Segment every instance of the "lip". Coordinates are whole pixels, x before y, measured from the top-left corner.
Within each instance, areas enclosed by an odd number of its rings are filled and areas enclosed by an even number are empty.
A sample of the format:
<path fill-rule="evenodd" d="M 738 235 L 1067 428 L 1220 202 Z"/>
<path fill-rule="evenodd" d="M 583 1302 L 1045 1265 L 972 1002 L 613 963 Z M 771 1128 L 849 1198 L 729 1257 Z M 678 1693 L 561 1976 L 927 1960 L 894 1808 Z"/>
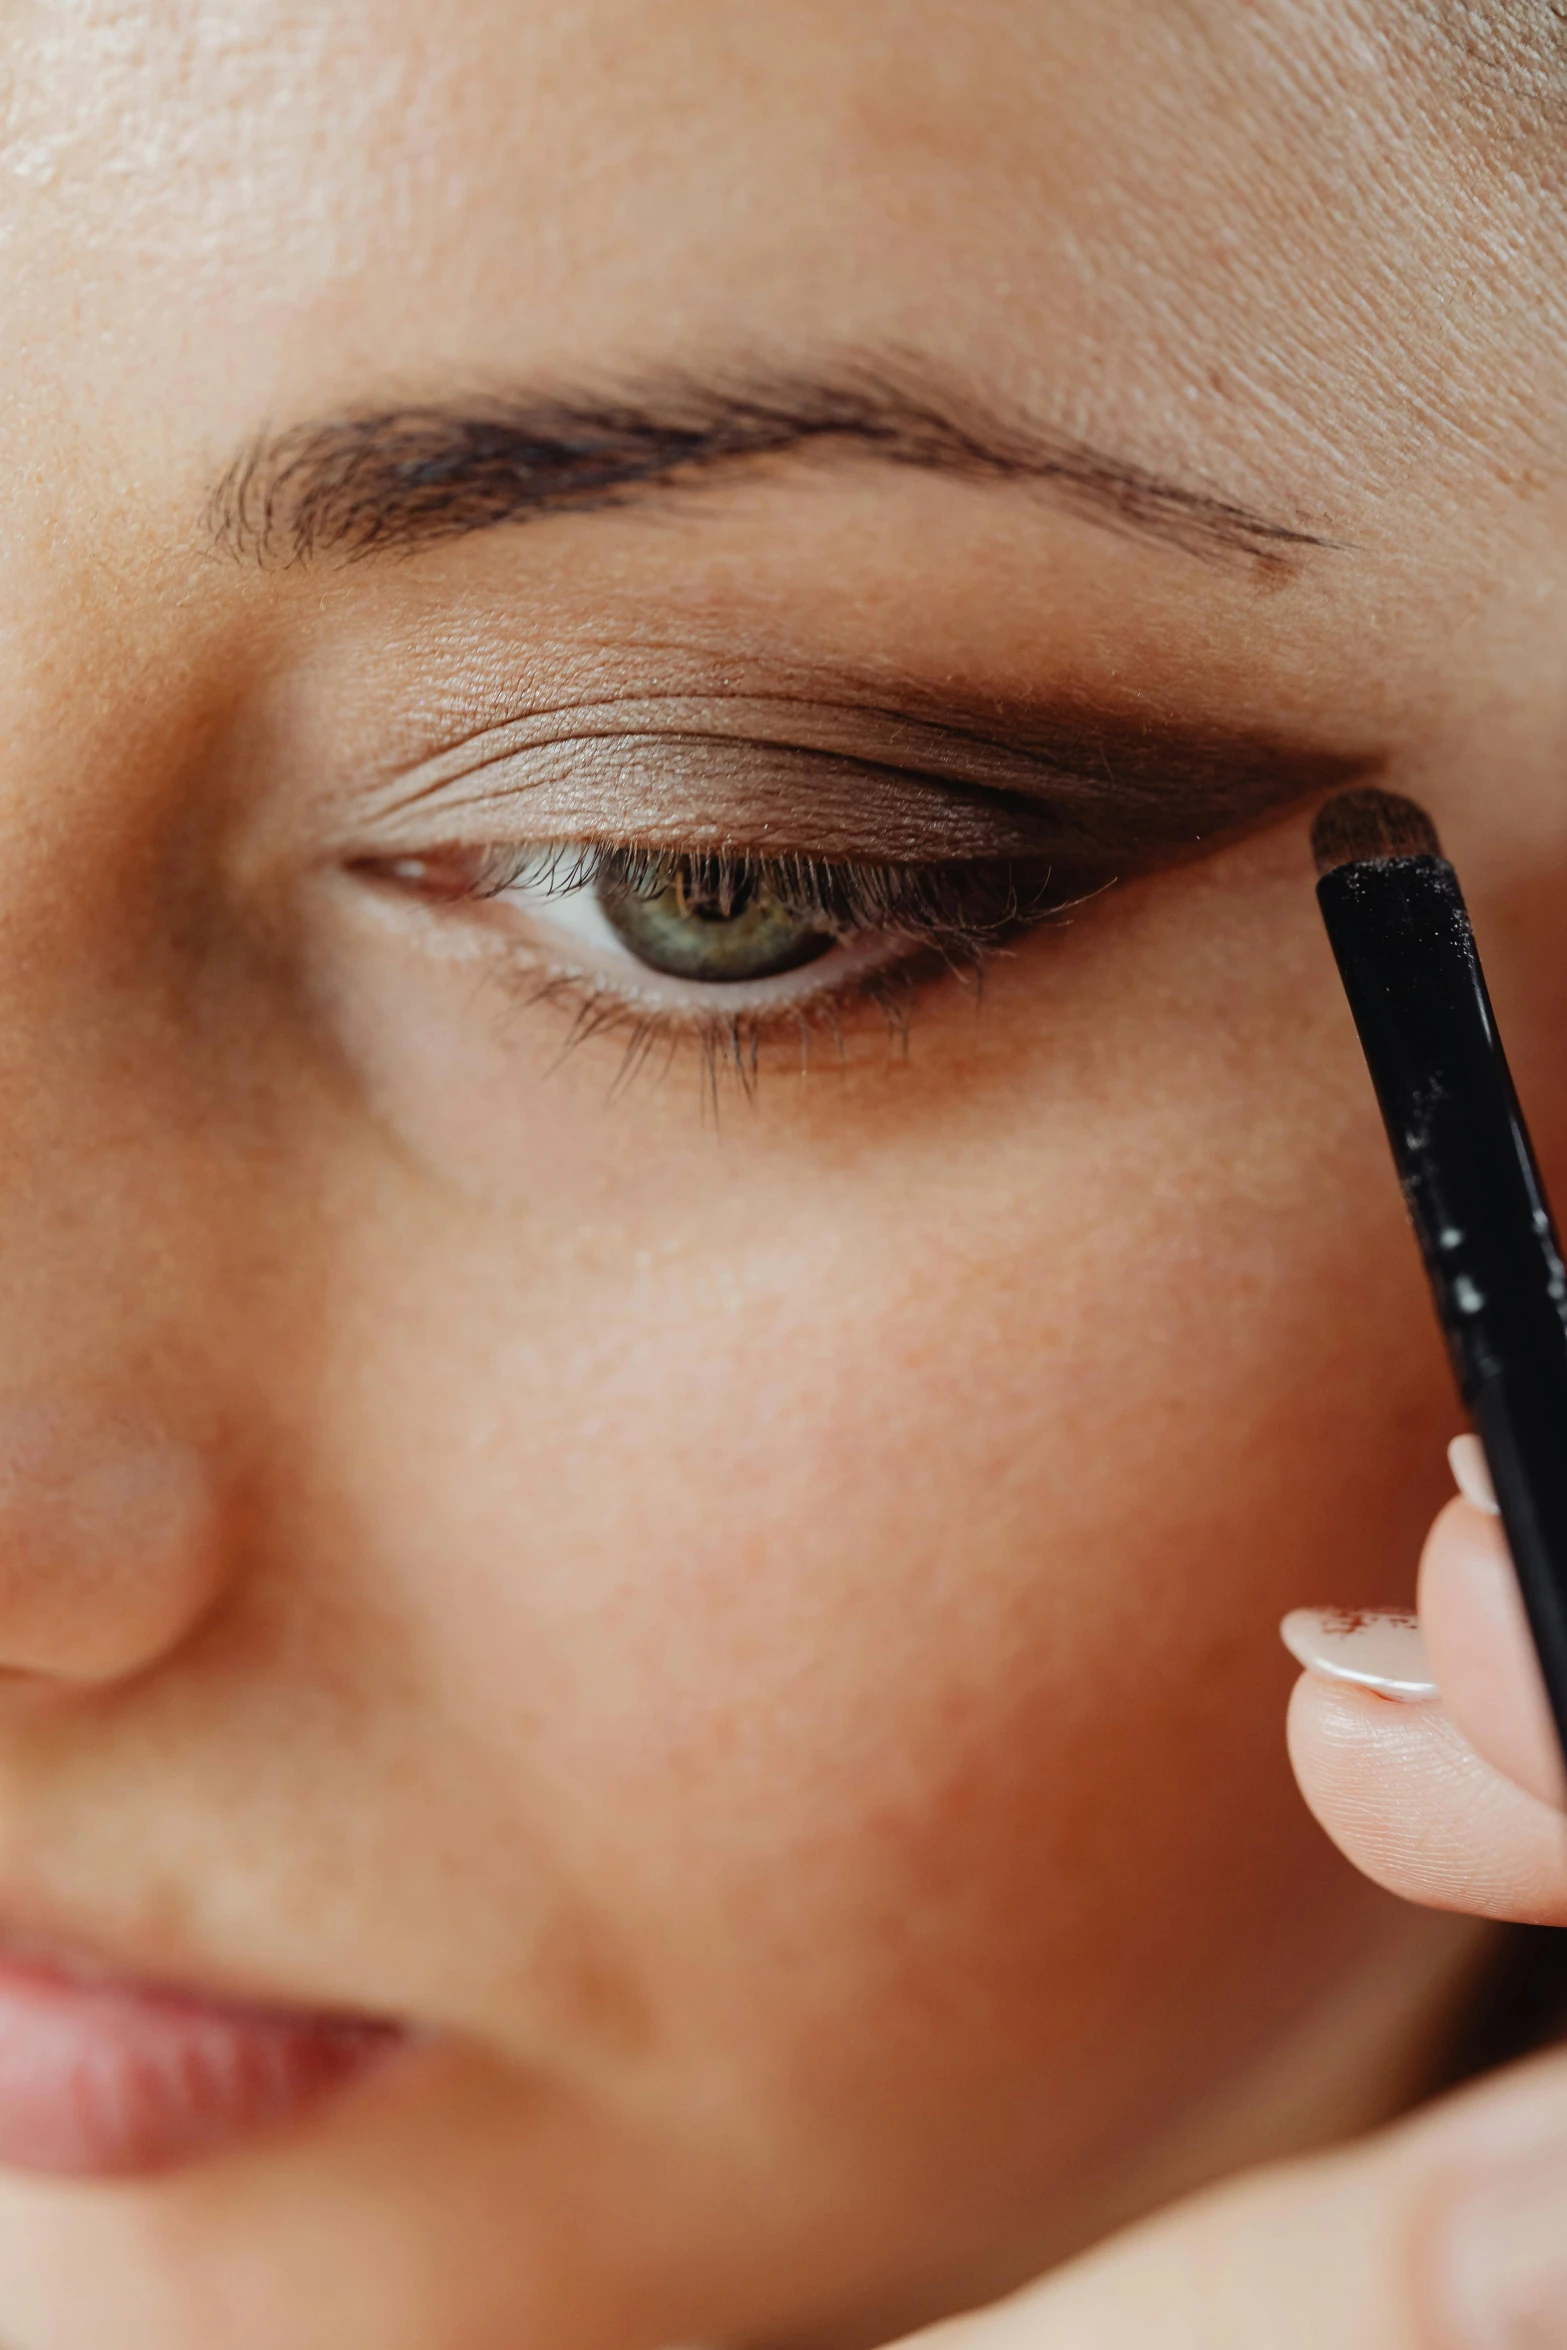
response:
<path fill-rule="evenodd" d="M 0 1948 L 0 2169 L 86 2179 L 144 2174 L 196 2161 L 250 2135 L 283 2126 L 379 2065 L 409 2040 L 405 2029 L 378 2019 L 229 2002 L 117 1975 L 92 1963 Z"/>

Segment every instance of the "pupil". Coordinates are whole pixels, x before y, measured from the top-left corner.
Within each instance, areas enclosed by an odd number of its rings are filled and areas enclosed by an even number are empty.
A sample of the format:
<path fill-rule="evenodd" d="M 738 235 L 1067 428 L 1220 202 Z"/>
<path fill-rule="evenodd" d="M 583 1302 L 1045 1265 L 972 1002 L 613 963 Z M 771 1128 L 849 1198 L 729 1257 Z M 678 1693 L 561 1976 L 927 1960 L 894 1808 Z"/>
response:
<path fill-rule="evenodd" d="M 757 893 L 756 884 L 750 876 L 742 875 L 735 878 L 727 892 L 727 908 L 717 888 L 705 887 L 692 875 L 689 867 L 683 867 L 675 878 L 671 893 L 683 914 L 702 923 L 723 924 L 737 921 L 748 911 Z"/>

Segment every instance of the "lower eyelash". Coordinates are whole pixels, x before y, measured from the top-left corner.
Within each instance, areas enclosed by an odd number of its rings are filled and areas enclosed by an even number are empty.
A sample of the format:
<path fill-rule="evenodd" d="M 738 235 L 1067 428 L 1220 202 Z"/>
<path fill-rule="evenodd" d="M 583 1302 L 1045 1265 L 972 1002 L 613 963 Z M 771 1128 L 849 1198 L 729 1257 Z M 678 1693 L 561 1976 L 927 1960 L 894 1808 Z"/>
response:
<path fill-rule="evenodd" d="M 704 1102 L 715 1112 L 727 1086 L 754 1097 L 766 1049 L 796 1038 L 803 1075 L 819 1038 L 840 1062 L 848 1054 L 847 1013 L 867 1004 L 881 1013 L 891 1060 L 906 1058 L 914 1001 L 939 980 L 967 982 L 980 1000 L 986 967 L 1009 943 L 1098 893 L 1060 887 L 1047 867 L 1014 864 L 894 866 L 724 850 L 652 850 L 615 844 L 567 842 L 455 851 L 368 867 L 449 906 L 495 900 L 524 886 L 545 896 L 604 888 L 652 896 L 669 887 L 676 873 L 695 874 L 703 893 L 718 899 L 744 885 L 763 885 L 790 909 L 833 935 L 841 946 L 885 935 L 901 952 L 771 1001 L 724 1009 L 654 1003 L 591 972 L 545 967 L 545 958 L 522 946 L 510 959 L 506 977 L 528 1004 L 557 1004 L 570 1012 L 559 1061 L 591 1040 L 619 1035 L 625 1042 L 611 1097 L 645 1075 L 666 1076 L 685 1047 L 699 1055 Z"/>
<path fill-rule="evenodd" d="M 613 988 L 565 972 L 548 975 L 525 988 L 529 1005 L 555 1004 L 570 1012 L 569 1026 L 556 1058 L 557 1066 L 580 1047 L 599 1038 L 622 1038 L 621 1060 L 607 1090 L 613 1100 L 646 1075 L 660 1081 L 669 1076 L 684 1047 L 696 1049 L 704 1106 L 716 1116 L 724 1090 L 735 1089 L 747 1100 L 755 1099 L 766 1049 L 797 1041 L 799 1075 L 806 1076 L 818 1041 L 841 1063 L 849 1051 L 845 1014 L 866 1005 L 880 1013 L 890 1062 L 906 1060 L 915 1001 L 928 985 L 942 978 L 971 984 L 976 1004 L 982 999 L 984 973 L 994 951 L 975 948 L 962 955 L 906 957 L 782 1005 L 760 1009 L 754 1006 L 727 1013 L 651 1009 Z"/>

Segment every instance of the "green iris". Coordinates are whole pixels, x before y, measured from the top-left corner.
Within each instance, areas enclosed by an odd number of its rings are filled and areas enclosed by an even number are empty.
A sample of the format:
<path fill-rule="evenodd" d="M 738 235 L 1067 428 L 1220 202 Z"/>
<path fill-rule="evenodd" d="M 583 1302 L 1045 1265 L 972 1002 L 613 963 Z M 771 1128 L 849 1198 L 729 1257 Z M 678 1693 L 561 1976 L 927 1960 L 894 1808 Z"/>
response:
<path fill-rule="evenodd" d="M 837 942 L 820 924 L 784 903 L 761 878 L 743 872 L 704 870 L 704 859 L 682 859 L 649 887 L 631 888 L 604 881 L 597 890 L 602 910 L 624 945 L 643 963 L 661 973 L 706 983 L 732 984 L 763 979 L 801 967 L 823 955 Z"/>

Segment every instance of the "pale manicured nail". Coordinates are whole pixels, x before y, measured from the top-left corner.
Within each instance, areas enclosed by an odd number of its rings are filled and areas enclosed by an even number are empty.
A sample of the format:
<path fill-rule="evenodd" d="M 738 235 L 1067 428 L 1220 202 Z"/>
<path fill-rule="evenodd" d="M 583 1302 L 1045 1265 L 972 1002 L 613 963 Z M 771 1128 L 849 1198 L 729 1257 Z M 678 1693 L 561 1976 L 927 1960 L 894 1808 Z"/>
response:
<path fill-rule="evenodd" d="M 1322 1678 L 1366 1689 L 1387 1698 L 1410 1703 L 1432 1700 L 1440 1693 L 1431 1676 L 1418 1620 L 1409 1612 L 1329 1609 L 1297 1609 L 1285 1618 L 1280 1628 L 1284 1644 L 1303 1667 Z"/>
<path fill-rule="evenodd" d="M 1451 2205 L 1433 2240 L 1438 2304 L 1451 2330 L 1454 2350 L 1567 2350 L 1567 2152 L 1557 2150 L 1501 2171 L 1481 2185 L 1469 2189 Z"/>
<path fill-rule="evenodd" d="M 1448 1461 L 1460 1492 L 1474 1507 L 1492 1516 L 1500 1515 L 1485 1454 L 1479 1438 L 1470 1432 L 1453 1438 L 1448 1448 Z"/>

